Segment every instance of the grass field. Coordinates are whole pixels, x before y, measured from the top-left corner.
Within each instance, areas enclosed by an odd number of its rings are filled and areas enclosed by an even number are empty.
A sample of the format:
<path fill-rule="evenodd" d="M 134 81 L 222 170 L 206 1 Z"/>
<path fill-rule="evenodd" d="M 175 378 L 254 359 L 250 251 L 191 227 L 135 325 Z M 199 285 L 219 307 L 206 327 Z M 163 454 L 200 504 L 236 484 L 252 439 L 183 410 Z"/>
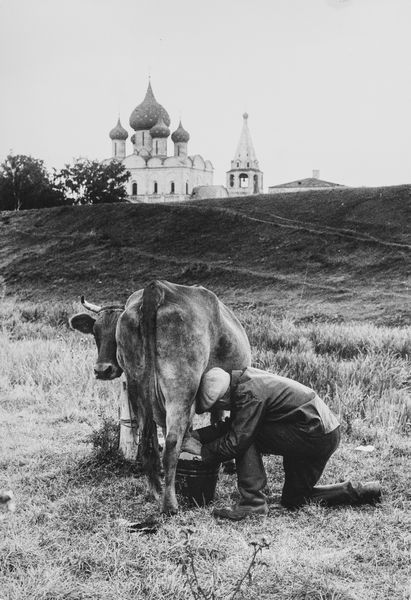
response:
<path fill-rule="evenodd" d="M 158 508 L 147 494 L 144 479 L 129 465 L 123 464 L 110 453 L 110 423 L 116 422 L 119 384 L 94 381 L 92 370 L 95 353 L 93 341 L 67 329 L 67 317 L 80 307 L 69 302 L 28 302 L 5 297 L 0 308 L 0 489 L 13 489 L 17 499 L 17 512 L 5 514 L 0 523 L 0 600 L 127 600 L 143 598 L 155 600 L 193 598 L 188 585 L 189 562 L 194 559 L 200 585 L 209 593 L 198 598 L 232 598 L 235 584 L 247 569 L 253 549 L 251 543 L 265 538 L 269 546 L 258 556 L 252 580 L 246 579 L 236 598 L 287 600 L 397 600 L 411 598 L 410 578 L 411 514 L 409 420 L 406 409 L 410 388 L 411 327 L 376 326 L 368 322 L 329 322 L 288 311 L 284 318 L 268 306 L 238 304 L 237 314 L 245 325 L 252 345 L 254 365 L 286 375 L 314 387 L 341 418 L 344 441 L 330 461 L 321 481 L 381 479 L 384 497 L 381 506 L 331 509 L 310 505 L 292 513 L 271 511 L 268 517 L 234 524 L 214 521 L 209 508 L 181 510 L 176 517 L 164 519 L 157 533 L 150 536 L 126 531 L 120 519 L 143 520 Z M 278 500 L 282 481 L 282 467 L 277 457 L 266 458 L 271 505 Z M 236 500 L 235 477 L 221 473 L 215 502 L 222 505 Z M 373 445 L 376 449 L 368 454 L 354 449 L 361 445 Z"/>
<path fill-rule="evenodd" d="M 0 490 L 13 489 L 17 502 L 16 513 L 0 513 L 0 600 L 124 600 L 203 599 L 346 600 L 410 600 L 411 493 L 410 488 L 410 369 L 411 319 L 409 285 L 411 186 L 362 188 L 195 202 L 182 205 L 105 205 L 0 213 Z M 327 509 L 312 505 L 290 514 L 273 510 L 283 485 L 280 459 L 266 457 L 271 509 L 268 518 L 236 524 L 214 521 L 209 509 L 182 510 L 177 516 L 163 520 L 157 534 L 127 533 L 122 520 L 142 521 L 159 508 L 147 493 L 145 481 L 133 466 L 122 463 L 115 451 L 119 382 L 95 382 L 92 369 L 96 354 L 93 340 L 68 329 L 67 318 L 81 307 L 74 302 L 83 292 L 92 303 L 121 302 L 154 277 L 186 284 L 203 283 L 234 309 L 246 327 L 252 345 L 254 365 L 292 377 L 315 388 L 341 418 L 343 436 L 341 447 L 330 461 L 321 481 L 381 479 L 384 501 L 377 507 Z M 220 474 L 215 503 L 223 505 L 236 500 L 235 476 Z M 258 556 L 251 581 L 247 576 L 238 594 L 235 585 L 246 573 L 255 545 L 265 538 L 267 545 Z M 204 594 L 190 591 L 190 560 L 194 563 Z M 376 450 L 367 454 L 355 448 L 371 444 Z"/>

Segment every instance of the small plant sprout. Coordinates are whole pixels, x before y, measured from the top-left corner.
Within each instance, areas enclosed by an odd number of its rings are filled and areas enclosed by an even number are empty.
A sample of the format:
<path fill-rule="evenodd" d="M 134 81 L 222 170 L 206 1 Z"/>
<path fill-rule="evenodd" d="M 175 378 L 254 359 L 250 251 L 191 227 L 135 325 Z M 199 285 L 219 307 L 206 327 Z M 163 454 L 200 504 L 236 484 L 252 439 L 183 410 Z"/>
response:
<path fill-rule="evenodd" d="M 182 572 L 185 577 L 186 585 L 190 591 L 191 595 L 194 600 L 235 600 L 246 580 L 248 581 L 248 585 L 252 585 L 253 581 L 253 574 L 255 569 L 258 564 L 265 565 L 258 558 L 264 550 L 269 548 L 269 543 L 265 537 L 251 542 L 250 545 L 253 549 L 247 566 L 243 575 L 239 577 L 232 588 L 228 591 L 218 592 L 217 587 L 218 578 L 216 566 L 213 566 L 211 574 L 211 582 L 209 586 L 200 585 L 199 573 L 196 561 L 196 551 L 193 547 L 192 540 L 193 529 L 185 528 L 181 530 L 184 537 L 183 546 L 184 555 L 181 560 L 181 564 Z"/>

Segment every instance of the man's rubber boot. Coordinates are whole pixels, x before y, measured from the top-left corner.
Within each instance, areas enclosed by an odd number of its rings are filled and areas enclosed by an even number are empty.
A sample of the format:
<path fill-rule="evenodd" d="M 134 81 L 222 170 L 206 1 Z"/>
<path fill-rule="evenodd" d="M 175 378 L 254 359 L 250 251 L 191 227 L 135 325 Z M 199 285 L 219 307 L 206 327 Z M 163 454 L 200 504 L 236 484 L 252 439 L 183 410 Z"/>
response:
<path fill-rule="evenodd" d="M 218 508 L 214 509 L 213 514 L 214 517 L 229 519 L 234 521 L 238 521 L 251 516 L 264 516 L 268 514 L 268 508 L 266 504 L 256 506 L 234 505 L 232 507 Z"/>
<path fill-rule="evenodd" d="M 381 500 L 381 492 L 380 485 L 378 481 L 369 482 L 364 484 L 353 484 L 349 481 L 338 484 L 334 484 L 326 486 L 315 486 L 312 491 L 311 495 L 309 499 L 321 502 L 328 506 L 347 505 L 375 504 Z"/>
<path fill-rule="evenodd" d="M 355 504 L 375 504 L 381 502 L 381 487 L 379 481 L 372 481 L 362 484 L 360 483 L 356 484 L 352 484 L 353 489 L 357 497 Z"/>

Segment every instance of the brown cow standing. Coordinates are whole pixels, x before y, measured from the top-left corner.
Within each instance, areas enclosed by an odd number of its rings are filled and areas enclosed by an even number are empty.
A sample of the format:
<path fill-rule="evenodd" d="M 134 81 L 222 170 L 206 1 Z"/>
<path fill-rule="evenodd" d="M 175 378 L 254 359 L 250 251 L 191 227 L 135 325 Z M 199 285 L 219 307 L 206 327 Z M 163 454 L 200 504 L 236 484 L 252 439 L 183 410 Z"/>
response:
<path fill-rule="evenodd" d="M 98 318 L 94 319 L 87 314 L 76 315 L 70 321 L 72 327 L 86 333 L 93 333 L 100 353 L 95 367 L 96 376 L 101 379 L 112 379 L 120 375 L 122 369 L 126 375 L 129 397 L 134 411 L 138 416 L 141 434 L 143 466 L 154 491 L 160 492 L 160 457 L 157 438 L 156 423 L 165 430 L 165 448 L 163 457 L 165 476 L 165 487 L 162 510 L 167 513 L 176 513 L 178 506 L 175 491 L 175 471 L 183 439 L 191 423 L 195 410 L 195 398 L 203 373 L 213 367 L 218 366 L 228 371 L 245 368 L 250 365 L 251 357 L 249 342 L 242 326 L 232 312 L 210 291 L 202 287 L 177 285 L 164 281 L 154 281 L 143 290 L 136 291 L 128 300 L 124 312 L 117 307 L 102 308 L 89 305 L 94 310 L 99 309 Z M 113 351 L 114 347 L 117 351 L 117 357 Z"/>

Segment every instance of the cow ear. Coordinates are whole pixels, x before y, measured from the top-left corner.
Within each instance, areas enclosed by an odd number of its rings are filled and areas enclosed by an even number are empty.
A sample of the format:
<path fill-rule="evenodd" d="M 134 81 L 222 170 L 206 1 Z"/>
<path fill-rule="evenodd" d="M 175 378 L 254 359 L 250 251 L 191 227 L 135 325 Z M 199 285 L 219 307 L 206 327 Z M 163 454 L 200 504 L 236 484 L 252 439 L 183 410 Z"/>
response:
<path fill-rule="evenodd" d="M 70 318 L 69 323 L 72 329 L 74 329 L 86 334 L 92 334 L 93 332 L 94 325 L 97 320 L 92 317 L 86 313 L 79 313 Z"/>

